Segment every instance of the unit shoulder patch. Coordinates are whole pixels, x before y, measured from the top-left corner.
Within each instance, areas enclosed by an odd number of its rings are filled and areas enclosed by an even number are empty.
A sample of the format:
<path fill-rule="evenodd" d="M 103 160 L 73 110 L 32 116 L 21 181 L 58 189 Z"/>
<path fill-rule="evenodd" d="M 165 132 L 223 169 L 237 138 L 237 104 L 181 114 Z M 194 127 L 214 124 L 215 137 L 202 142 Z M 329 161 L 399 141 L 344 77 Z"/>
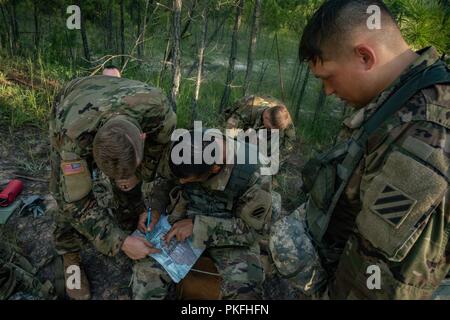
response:
<path fill-rule="evenodd" d="M 371 210 L 382 218 L 387 222 L 396 228 L 398 228 L 409 214 L 417 202 L 417 201 L 408 196 L 408 195 L 397 188 L 387 183 L 370 207 Z"/>

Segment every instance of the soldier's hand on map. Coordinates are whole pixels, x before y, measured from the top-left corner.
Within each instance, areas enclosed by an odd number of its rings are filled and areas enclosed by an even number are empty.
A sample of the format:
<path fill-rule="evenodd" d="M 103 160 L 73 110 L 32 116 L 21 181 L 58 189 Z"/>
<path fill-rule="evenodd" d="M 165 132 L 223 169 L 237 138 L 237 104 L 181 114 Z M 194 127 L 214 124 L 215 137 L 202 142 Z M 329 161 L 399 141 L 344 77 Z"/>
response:
<path fill-rule="evenodd" d="M 175 223 L 169 231 L 164 237 L 165 242 L 168 244 L 173 237 L 176 237 L 177 241 L 181 242 L 185 240 L 192 235 L 193 231 L 193 220 L 191 219 L 184 219 Z"/>
<path fill-rule="evenodd" d="M 154 228 L 154 227 L 158 222 L 160 218 L 160 214 L 157 210 L 153 209 L 151 215 L 151 222 L 149 226 L 146 226 L 147 220 L 147 211 L 144 211 L 139 217 L 137 229 L 142 232 L 145 233 L 146 231 L 151 232 Z"/>
<path fill-rule="evenodd" d="M 128 236 L 125 240 L 122 246 L 122 249 L 127 256 L 133 260 L 137 260 L 142 259 L 146 257 L 150 254 L 158 253 L 161 251 L 153 247 L 153 245 L 148 242 L 145 238 L 141 238 L 132 236 Z"/>

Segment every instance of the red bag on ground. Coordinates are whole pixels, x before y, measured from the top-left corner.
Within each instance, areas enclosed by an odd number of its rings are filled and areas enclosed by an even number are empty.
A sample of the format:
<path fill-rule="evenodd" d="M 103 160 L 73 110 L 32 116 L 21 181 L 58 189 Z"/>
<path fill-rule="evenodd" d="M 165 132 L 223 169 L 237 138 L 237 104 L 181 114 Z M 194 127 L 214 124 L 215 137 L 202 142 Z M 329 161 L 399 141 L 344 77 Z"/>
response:
<path fill-rule="evenodd" d="M 17 179 L 10 181 L 4 190 L 0 192 L 0 206 L 6 207 L 12 203 L 20 192 L 23 190 L 23 185 L 22 181 L 21 181 Z"/>

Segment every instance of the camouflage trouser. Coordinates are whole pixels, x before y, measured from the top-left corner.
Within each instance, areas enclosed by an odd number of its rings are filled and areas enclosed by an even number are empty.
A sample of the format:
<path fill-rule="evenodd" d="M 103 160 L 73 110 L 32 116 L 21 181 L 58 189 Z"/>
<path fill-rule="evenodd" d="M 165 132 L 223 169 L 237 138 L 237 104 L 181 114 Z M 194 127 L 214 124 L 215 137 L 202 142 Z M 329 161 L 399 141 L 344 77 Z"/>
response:
<path fill-rule="evenodd" d="M 304 217 L 304 206 L 301 206 L 289 215 L 282 217 L 272 225 L 269 240 L 269 249 L 272 261 L 279 275 L 290 283 L 293 288 L 301 291 L 304 295 L 317 298 L 321 296 L 324 288 L 327 282 L 327 274 L 323 267 L 319 254 L 310 237 L 307 232 Z"/>
<path fill-rule="evenodd" d="M 102 210 L 98 211 L 100 221 L 103 218 L 100 216 L 106 214 L 106 210 L 110 214 L 112 219 L 116 220 L 119 225 L 125 230 L 132 231 L 136 229 L 138 216 L 143 209 L 143 203 L 139 185 L 133 190 L 126 193 L 121 191 L 113 184 L 109 180 L 105 175 L 99 172 L 98 176 L 94 178 L 92 191 L 98 205 Z M 71 252 L 78 252 L 86 239 L 73 228 L 61 209 L 60 201 L 57 200 L 59 209 L 55 214 L 56 227 L 54 231 L 54 241 L 56 250 L 58 254 L 63 254 Z"/>
<path fill-rule="evenodd" d="M 264 274 L 259 255 L 259 246 L 252 248 L 208 248 L 207 252 L 215 264 L 218 271 L 222 277 L 221 294 L 222 299 L 261 299 L 262 293 L 261 285 L 264 279 Z M 133 277 L 132 281 L 133 299 L 139 300 L 156 299 L 162 299 L 166 298 L 169 290 L 173 283 L 169 276 L 156 261 L 151 258 L 142 260 L 136 263 L 133 268 Z"/>

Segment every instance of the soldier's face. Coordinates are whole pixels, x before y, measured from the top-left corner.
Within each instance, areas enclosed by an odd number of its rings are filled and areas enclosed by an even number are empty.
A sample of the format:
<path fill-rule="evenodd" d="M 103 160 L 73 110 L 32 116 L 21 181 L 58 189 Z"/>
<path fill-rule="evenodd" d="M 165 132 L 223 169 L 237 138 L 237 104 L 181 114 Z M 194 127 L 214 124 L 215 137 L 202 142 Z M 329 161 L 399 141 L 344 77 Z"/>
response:
<path fill-rule="evenodd" d="M 333 95 L 350 105 L 358 108 L 366 105 L 374 98 L 373 81 L 373 73 L 372 71 L 373 59 L 364 54 L 353 53 L 349 53 L 344 56 L 330 58 L 323 61 L 310 62 L 310 68 L 315 77 L 322 81 L 326 95 Z"/>
<path fill-rule="evenodd" d="M 130 191 L 139 183 L 139 179 L 134 175 L 133 176 L 127 179 L 116 179 L 115 182 L 116 186 L 122 191 L 126 192 Z"/>

